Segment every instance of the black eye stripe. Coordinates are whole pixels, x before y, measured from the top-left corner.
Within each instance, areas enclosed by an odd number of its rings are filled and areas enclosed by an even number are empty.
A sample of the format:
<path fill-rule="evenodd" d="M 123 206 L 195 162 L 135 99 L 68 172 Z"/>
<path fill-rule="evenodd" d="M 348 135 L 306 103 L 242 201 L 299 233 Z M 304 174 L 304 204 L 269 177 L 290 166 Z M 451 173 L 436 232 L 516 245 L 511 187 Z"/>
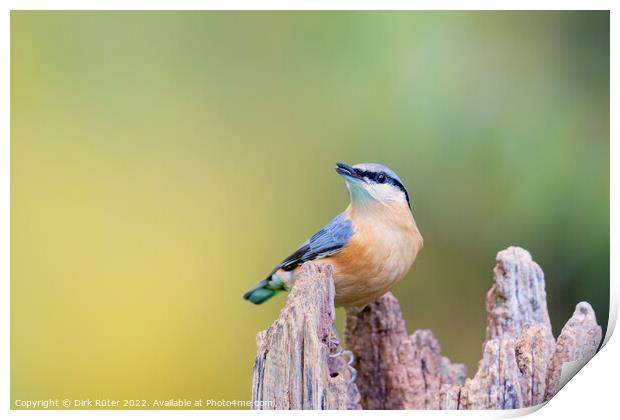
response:
<path fill-rule="evenodd" d="M 402 183 L 396 179 L 392 177 L 386 173 L 382 172 L 386 179 L 385 183 L 390 184 L 396 187 L 401 190 L 404 194 L 406 198 L 408 204 L 411 209 L 411 204 L 409 198 L 408 192 Z M 366 171 L 356 170 L 359 175 L 367 178 L 377 183 L 377 177 L 378 173 L 370 171 Z"/>
<path fill-rule="evenodd" d="M 411 204 L 410 202 L 408 193 L 404 185 L 397 180 L 388 176 L 387 178 L 387 182 L 395 186 L 401 190 L 404 194 L 406 198 L 408 204 L 411 209 Z"/>

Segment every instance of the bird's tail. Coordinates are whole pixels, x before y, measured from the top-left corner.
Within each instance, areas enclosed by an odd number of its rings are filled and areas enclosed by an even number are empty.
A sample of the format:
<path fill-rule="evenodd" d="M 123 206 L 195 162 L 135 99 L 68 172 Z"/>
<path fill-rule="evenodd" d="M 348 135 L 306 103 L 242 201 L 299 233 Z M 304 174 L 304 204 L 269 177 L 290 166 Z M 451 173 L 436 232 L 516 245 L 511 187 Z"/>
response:
<path fill-rule="evenodd" d="M 255 304 L 260 304 L 268 300 L 274 296 L 280 291 L 284 289 L 282 287 L 282 283 L 275 275 L 267 278 L 258 283 L 258 285 L 244 294 L 243 298 Z"/>

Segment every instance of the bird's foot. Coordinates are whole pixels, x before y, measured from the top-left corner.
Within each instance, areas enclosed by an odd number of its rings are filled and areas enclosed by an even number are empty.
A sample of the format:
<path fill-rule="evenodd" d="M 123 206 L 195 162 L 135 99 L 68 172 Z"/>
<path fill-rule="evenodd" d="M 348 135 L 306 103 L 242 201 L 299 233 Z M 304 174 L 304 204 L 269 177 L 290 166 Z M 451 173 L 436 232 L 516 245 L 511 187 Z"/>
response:
<path fill-rule="evenodd" d="M 338 357 L 343 354 L 343 350 L 340 344 L 338 333 L 334 325 L 332 327 L 329 337 L 328 347 L 329 349 L 329 357 Z"/>
<path fill-rule="evenodd" d="M 348 360 L 346 361 L 348 370 L 349 370 L 350 376 L 349 384 L 354 383 L 355 383 L 357 376 L 357 371 L 353 366 L 355 359 L 354 355 L 351 350 L 347 350 L 342 352 L 342 355 L 348 357 Z"/>
<path fill-rule="evenodd" d="M 348 383 L 350 384 L 355 382 L 357 377 L 357 370 L 353 366 L 355 359 L 354 354 L 349 350 L 344 351 L 339 341 L 338 332 L 333 324 L 330 332 L 328 341 L 329 357 L 334 358 L 342 356 L 348 370 L 350 379 Z"/>

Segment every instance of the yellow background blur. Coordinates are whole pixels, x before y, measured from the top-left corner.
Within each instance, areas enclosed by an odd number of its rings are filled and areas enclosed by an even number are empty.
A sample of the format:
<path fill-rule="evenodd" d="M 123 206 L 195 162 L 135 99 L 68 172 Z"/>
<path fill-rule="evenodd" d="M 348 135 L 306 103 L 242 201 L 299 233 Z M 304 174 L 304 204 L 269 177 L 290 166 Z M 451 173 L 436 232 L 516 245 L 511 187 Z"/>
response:
<path fill-rule="evenodd" d="M 414 12 L 12 12 L 11 27 L 11 399 L 81 398 L 150 399 L 184 398 L 249 399 L 255 335 L 277 317 L 284 295 L 256 308 L 240 297 L 302 242 L 348 205 L 345 187 L 333 170 L 335 161 L 384 163 L 396 171 L 407 185 L 425 246 L 409 276 L 395 289 L 410 329 L 431 328 L 439 338 L 444 354 L 475 371 L 484 334 L 484 296 L 491 284 L 495 252 L 511 244 L 527 247 L 546 272 L 548 299 L 556 335 L 580 299 L 591 301 L 604 328 L 607 322 L 609 291 L 609 16 L 608 12 L 464 13 Z"/>

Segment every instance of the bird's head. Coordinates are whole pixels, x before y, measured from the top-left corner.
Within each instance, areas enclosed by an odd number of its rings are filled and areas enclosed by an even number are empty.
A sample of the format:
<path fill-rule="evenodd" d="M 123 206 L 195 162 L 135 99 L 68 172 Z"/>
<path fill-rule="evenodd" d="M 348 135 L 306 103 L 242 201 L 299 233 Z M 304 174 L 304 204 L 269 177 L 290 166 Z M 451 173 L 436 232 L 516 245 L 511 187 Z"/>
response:
<path fill-rule="evenodd" d="M 389 206 L 402 204 L 411 208 L 408 192 L 401 180 L 394 171 L 381 164 L 375 163 L 363 163 L 352 166 L 337 162 L 336 172 L 344 178 L 350 194 L 351 202 L 354 207 L 366 207 L 376 204 L 390 205 Z"/>

